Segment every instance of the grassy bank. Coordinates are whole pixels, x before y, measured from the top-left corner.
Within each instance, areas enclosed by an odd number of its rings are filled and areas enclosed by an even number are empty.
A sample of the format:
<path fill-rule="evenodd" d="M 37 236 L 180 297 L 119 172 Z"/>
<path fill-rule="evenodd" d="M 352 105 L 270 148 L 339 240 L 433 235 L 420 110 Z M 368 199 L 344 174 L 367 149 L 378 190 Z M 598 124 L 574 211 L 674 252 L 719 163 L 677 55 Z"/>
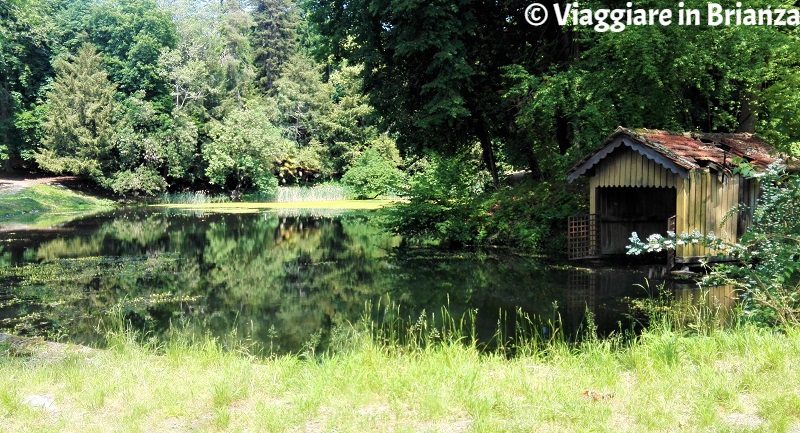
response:
<path fill-rule="evenodd" d="M 96 211 L 112 209 L 115 205 L 113 201 L 85 195 L 65 188 L 42 184 L 37 184 L 17 190 L 9 191 L 0 191 L 0 224 L 21 224 L 38 226 L 49 225 L 62 220 L 66 217 L 68 219 L 75 214 L 83 214 Z"/>
<path fill-rule="evenodd" d="M 88 432 L 188 431 L 407 432 L 729 432 L 746 431 L 793 432 L 800 428 L 800 331 L 779 333 L 761 329 L 743 328 L 713 333 L 706 337 L 683 337 L 667 331 L 646 333 L 633 342 L 591 340 L 577 348 L 558 343 L 510 359 L 497 355 L 480 354 L 468 345 L 446 343 L 423 349 L 379 346 L 364 337 L 339 353 L 306 357 L 290 356 L 260 360 L 208 341 L 190 344 L 179 339 L 165 347 L 148 347 L 123 333 L 112 336 L 110 350 L 45 356 L 0 358 L 0 432 L 77 431 Z M 30 396 L 52 397 L 52 407 L 31 407 Z"/>

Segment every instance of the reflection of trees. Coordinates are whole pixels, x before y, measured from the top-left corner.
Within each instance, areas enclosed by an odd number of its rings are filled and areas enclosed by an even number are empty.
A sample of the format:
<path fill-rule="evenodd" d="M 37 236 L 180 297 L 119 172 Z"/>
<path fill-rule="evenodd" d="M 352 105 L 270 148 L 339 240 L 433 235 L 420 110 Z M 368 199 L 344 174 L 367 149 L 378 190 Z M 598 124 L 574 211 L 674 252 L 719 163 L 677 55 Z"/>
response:
<path fill-rule="evenodd" d="M 41 260 L 49 261 L 57 258 L 76 257 L 86 257 L 100 254 L 107 255 L 119 255 L 138 254 L 153 250 L 160 251 L 164 249 L 160 240 L 168 238 L 168 232 L 170 225 L 166 219 L 156 214 L 145 216 L 135 211 L 122 211 L 114 214 L 112 218 L 98 228 L 94 228 L 89 235 L 71 234 L 44 242 L 37 247 L 37 257 Z M 79 233 L 86 229 L 80 229 Z"/>
<path fill-rule="evenodd" d="M 476 326 L 480 338 L 487 342 L 498 329 L 507 338 L 514 338 L 516 316 L 515 312 L 518 308 L 536 322 L 546 323 L 557 317 L 556 305 L 563 305 L 566 274 L 532 259 L 511 254 L 506 251 L 486 252 L 445 252 L 435 249 L 419 249 L 397 253 L 393 264 L 397 274 L 391 297 L 406 306 L 405 315 L 411 318 L 423 308 L 438 310 L 439 306 L 447 305 L 451 316 L 458 318 L 467 313 L 468 309 L 477 309 Z"/>
<path fill-rule="evenodd" d="M 383 265 L 379 259 L 385 256 L 391 238 L 380 230 L 361 222 L 327 218 L 303 217 L 280 217 L 270 215 L 262 220 L 250 221 L 244 225 L 231 224 L 229 219 L 213 224 L 208 229 L 204 261 L 208 265 L 209 305 L 227 324 L 234 320 L 245 325 L 255 338 L 264 341 L 268 340 L 270 328 L 277 329 L 284 349 L 297 350 L 313 333 L 356 318 L 362 313 L 366 301 L 381 293 L 387 283 L 381 282 Z"/>
<path fill-rule="evenodd" d="M 266 214 L 198 214 L 127 210 L 103 219 L 104 223 L 90 231 L 84 222 L 81 230 L 33 246 L 39 262 L 14 270 L 22 280 L 11 287 L 19 297 L 38 301 L 38 312 L 77 341 L 89 341 L 101 316 L 115 310 L 137 327 L 157 335 L 178 324 L 193 332 L 208 332 L 224 338 L 235 332 L 238 338 L 278 344 L 283 351 L 299 351 L 313 335 L 339 325 L 357 321 L 365 312 L 365 306 L 387 298 L 400 303 L 400 314 L 414 318 L 424 310 L 431 313 L 447 305 L 455 318 L 472 308 L 479 308 L 478 327 L 486 339 L 497 329 L 499 310 L 513 311 L 519 306 L 534 316 L 553 318 L 553 300 L 561 301 L 566 279 L 532 260 L 503 253 L 446 253 L 435 250 L 395 250 L 399 240 L 370 223 L 366 214 L 351 214 L 332 217 Z M 506 326 L 513 330 L 513 312 Z"/>
<path fill-rule="evenodd" d="M 391 236 L 355 218 L 279 217 L 273 214 L 255 215 L 204 215 L 170 214 L 128 211 L 120 213 L 86 235 L 75 234 L 50 240 L 35 247 L 40 263 L 30 264 L 15 271 L 24 281 L 13 288 L 20 297 L 36 300 L 48 320 L 81 341 L 86 341 L 105 312 L 118 311 L 136 326 L 158 334 L 178 320 L 188 327 L 209 327 L 216 335 L 226 335 L 236 328 L 240 336 L 268 342 L 271 328 L 278 331 L 280 345 L 287 350 L 299 350 L 312 333 L 360 316 L 367 300 L 387 285 L 379 282 L 384 265 L 376 259 L 387 256 L 386 249 L 393 245 Z"/>

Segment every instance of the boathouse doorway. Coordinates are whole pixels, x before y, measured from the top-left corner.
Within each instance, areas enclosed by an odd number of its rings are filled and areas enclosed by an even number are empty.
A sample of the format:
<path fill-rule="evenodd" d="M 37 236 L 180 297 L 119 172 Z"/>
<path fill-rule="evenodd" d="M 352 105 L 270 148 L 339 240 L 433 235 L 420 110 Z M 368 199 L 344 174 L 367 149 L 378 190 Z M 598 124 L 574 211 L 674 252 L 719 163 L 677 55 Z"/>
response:
<path fill-rule="evenodd" d="M 648 236 L 655 233 L 666 235 L 669 219 L 676 214 L 676 188 L 672 187 L 597 187 L 595 193 L 597 194 L 596 211 L 599 221 L 599 234 L 600 254 L 605 255 L 625 254 L 631 233 L 636 232 L 643 241 Z"/>

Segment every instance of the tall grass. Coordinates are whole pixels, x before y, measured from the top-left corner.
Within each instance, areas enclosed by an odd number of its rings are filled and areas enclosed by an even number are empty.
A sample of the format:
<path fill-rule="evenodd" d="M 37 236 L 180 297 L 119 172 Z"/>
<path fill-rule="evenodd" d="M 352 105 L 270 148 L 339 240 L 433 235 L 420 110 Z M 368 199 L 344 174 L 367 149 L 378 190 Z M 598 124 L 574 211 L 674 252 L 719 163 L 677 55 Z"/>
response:
<path fill-rule="evenodd" d="M 347 200 L 353 198 L 351 193 L 346 187 L 336 184 L 326 183 L 308 187 L 297 186 L 287 187 L 279 187 L 274 196 L 274 201 L 281 203 L 306 202 L 333 201 Z"/>
<path fill-rule="evenodd" d="M 782 332 L 747 326 L 723 327 L 712 306 L 681 311 L 683 301 L 655 294 L 646 301 L 650 326 L 642 333 L 599 337 L 590 314 L 578 340 L 565 337 L 559 317 L 533 318 L 520 311 L 501 317 L 492 343 L 481 343 L 475 324 L 475 310 L 453 313 L 451 307 L 412 315 L 390 300 L 367 306 L 361 320 L 312 337 L 301 354 L 255 357 L 250 343 L 176 330 L 165 342 L 133 330 L 117 310 L 103 324 L 108 350 L 54 357 L 42 353 L 31 358 L 0 358 L 0 431 L 193 431 L 484 432 L 643 432 L 686 431 L 690 432 L 797 431 L 800 425 L 800 330 L 790 328 Z M 45 413 L 22 402 L 30 395 L 51 395 L 59 410 Z M 319 345 L 327 337 L 327 350 Z"/>
<path fill-rule="evenodd" d="M 222 203 L 230 201 L 230 197 L 224 194 L 212 194 L 206 191 L 196 191 L 190 192 L 171 193 L 162 195 L 160 202 L 166 204 L 195 204 L 218 203 Z"/>
<path fill-rule="evenodd" d="M 738 324 L 743 313 L 739 304 L 732 304 L 726 305 L 717 297 L 728 287 L 719 287 L 714 294 L 708 288 L 702 288 L 681 292 L 677 296 L 675 291 L 665 290 L 663 285 L 651 289 L 647 283 L 639 287 L 648 295 L 644 298 L 631 300 L 630 306 L 633 313 L 639 313 L 646 318 L 645 330 L 651 332 L 657 331 L 678 333 L 689 335 L 700 335 L 707 336 L 717 331 Z"/>
<path fill-rule="evenodd" d="M 475 344 L 469 311 L 461 315 L 440 312 L 410 317 L 388 303 L 380 307 L 387 318 L 376 317 L 378 306 L 371 307 L 361 322 L 340 328 L 331 339 L 340 339 L 343 350 L 314 351 L 312 343 L 303 354 L 254 358 L 245 347 L 227 348 L 221 339 L 177 334 L 167 342 L 157 342 L 109 318 L 109 350 L 63 356 L 42 353 L 30 358 L 0 358 L 0 431 L 40 432 L 215 431 L 462 432 L 643 432 L 686 431 L 690 432 L 795 431 L 800 425 L 800 364 L 800 331 L 791 328 L 782 333 L 746 326 L 716 330 L 705 336 L 687 335 L 656 327 L 631 340 L 588 337 L 570 345 L 551 331 L 534 343 L 545 348 L 511 356 L 499 351 L 484 352 Z M 50 395 L 58 410 L 48 411 L 22 403 L 29 395 Z"/>
<path fill-rule="evenodd" d="M 352 199 L 353 195 L 347 187 L 331 183 L 326 183 L 308 187 L 302 186 L 278 187 L 276 191 L 268 193 L 256 192 L 245 194 L 243 198 L 248 202 L 267 202 L 290 203 L 340 201 Z M 223 194 L 212 194 L 206 191 L 196 191 L 194 192 L 187 192 L 164 194 L 161 198 L 161 203 L 168 204 L 194 204 L 223 203 L 231 201 L 230 196 Z"/>

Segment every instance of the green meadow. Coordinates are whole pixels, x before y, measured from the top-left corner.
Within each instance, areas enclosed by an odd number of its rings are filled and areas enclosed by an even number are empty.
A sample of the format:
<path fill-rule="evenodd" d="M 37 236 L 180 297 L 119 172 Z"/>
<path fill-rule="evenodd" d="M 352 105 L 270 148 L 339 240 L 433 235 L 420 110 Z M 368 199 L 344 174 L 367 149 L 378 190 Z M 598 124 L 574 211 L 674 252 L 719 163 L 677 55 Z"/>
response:
<path fill-rule="evenodd" d="M 0 225 L 21 225 L 31 227 L 49 227 L 82 216 L 101 211 L 113 209 L 116 205 L 113 201 L 83 194 L 69 189 L 43 184 L 39 184 L 8 192 L 0 192 Z"/>
<path fill-rule="evenodd" d="M 637 432 L 796 432 L 800 426 L 800 332 L 794 328 L 783 332 L 747 326 L 692 335 L 662 326 L 634 337 L 587 338 L 576 344 L 558 340 L 531 342 L 516 346 L 514 357 L 503 351 L 482 352 L 463 335 L 429 330 L 428 338 L 400 343 L 377 339 L 366 327 L 358 324 L 338 330 L 338 343 L 324 353 L 306 353 L 260 358 L 249 355 L 247 347 L 229 347 L 211 338 L 190 340 L 177 335 L 164 344 L 126 330 L 110 331 L 106 350 L 12 339 L 0 344 L 0 377 L 0 431 L 9 432 L 219 432 Z M 32 402 L 33 395 L 45 399 L 46 405 Z"/>

